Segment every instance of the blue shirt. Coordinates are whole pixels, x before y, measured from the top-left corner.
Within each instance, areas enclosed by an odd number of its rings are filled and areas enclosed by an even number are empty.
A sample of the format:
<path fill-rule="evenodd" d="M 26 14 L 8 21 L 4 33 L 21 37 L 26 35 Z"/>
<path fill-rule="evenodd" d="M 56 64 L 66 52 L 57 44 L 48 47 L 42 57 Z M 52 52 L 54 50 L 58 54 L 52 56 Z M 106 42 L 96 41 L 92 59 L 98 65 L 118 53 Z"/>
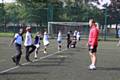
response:
<path fill-rule="evenodd" d="M 22 35 L 21 35 L 17 33 L 16 32 L 14 39 L 15 37 L 15 43 L 20 44 L 21 46 L 23 39 Z"/>
<path fill-rule="evenodd" d="M 120 37 L 120 30 L 119 28 L 118 33 L 119 39 Z"/>

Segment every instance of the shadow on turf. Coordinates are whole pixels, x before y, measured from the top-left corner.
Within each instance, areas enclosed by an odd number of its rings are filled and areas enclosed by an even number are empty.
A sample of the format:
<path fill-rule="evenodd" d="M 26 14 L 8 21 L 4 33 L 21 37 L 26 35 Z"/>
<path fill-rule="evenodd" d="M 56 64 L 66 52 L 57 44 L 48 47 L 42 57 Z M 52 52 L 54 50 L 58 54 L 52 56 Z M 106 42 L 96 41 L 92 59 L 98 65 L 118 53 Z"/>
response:
<path fill-rule="evenodd" d="M 1 73 L 0 75 L 23 75 L 36 74 L 48 74 L 48 72 L 37 72 L 25 71 L 27 72 L 24 71 L 22 72 L 11 72 Z"/>
<path fill-rule="evenodd" d="M 110 71 L 120 71 L 120 67 L 97 67 L 97 70 L 101 70 Z"/>
<path fill-rule="evenodd" d="M 63 66 L 65 65 L 61 64 L 65 62 L 65 58 L 48 58 L 44 59 L 45 60 L 35 62 L 34 64 L 24 65 L 26 67 L 44 67 L 57 66 Z"/>

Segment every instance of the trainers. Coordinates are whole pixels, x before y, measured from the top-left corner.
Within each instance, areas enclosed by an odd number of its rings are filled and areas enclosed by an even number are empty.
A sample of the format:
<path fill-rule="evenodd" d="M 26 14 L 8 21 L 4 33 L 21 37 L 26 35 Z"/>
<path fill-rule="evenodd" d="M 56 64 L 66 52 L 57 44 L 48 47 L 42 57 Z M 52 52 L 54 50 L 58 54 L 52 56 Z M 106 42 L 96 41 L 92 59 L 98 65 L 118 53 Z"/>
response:
<path fill-rule="evenodd" d="M 16 66 L 23 66 L 19 63 L 16 63 Z"/>
<path fill-rule="evenodd" d="M 44 50 L 44 54 L 47 54 L 46 50 L 45 52 Z"/>
<path fill-rule="evenodd" d="M 37 59 L 37 57 L 34 57 L 34 59 Z"/>
<path fill-rule="evenodd" d="M 88 68 L 91 70 L 96 70 L 96 66 L 94 65 L 90 65 Z"/>
<path fill-rule="evenodd" d="M 27 59 L 27 62 L 33 62 L 29 59 Z"/>

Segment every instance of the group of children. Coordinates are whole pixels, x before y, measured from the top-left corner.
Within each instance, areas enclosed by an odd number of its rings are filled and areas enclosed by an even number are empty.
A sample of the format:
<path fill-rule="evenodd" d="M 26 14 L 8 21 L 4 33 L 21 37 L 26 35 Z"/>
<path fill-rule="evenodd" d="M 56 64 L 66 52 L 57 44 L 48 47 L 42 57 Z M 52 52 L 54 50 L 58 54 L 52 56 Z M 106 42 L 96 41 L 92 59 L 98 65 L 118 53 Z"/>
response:
<path fill-rule="evenodd" d="M 75 48 L 76 46 L 76 44 L 79 40 L 80 42 L 80 36 L 81 38 L 80 33 L 80 32 L 76 30 L 75 30 L 72 36 L 70 31 L 69 33 L 68 31 L 67 38 L 67 48 Z"/>
<path fill-rule="evenodd" d="M 26 55 L 25 57 L 28 62 L 32 62 L 31 61 L 29 58 L 30 54 L 33 52 L 35 52 L 34 58 L 37 59 L 38 55 L 38 52 L 40 48 L 41 43 L 41 39 L 42 41 L 43 39 L 44 51 L 43 53 L 47 54 L 47 46 L 48 46 L 50 42 L 49 41 L 49 36 L 46 30 L 44 32 L 43 37 L 41 33 L 42 32 L 37 32 L 34 39 L 34 41 L 33 43 L 32 38 L 31 29 L 32 31 L 31 27 L 27 27 L 25 31 L 22 29 L 20 29 L 19 33 L 16 33 L 14 38 L 11 43 L 11 46 L 14 42 L 15 44 L 16 50 L 16 54 L 17 55 L 13 56 L 12 57 L 13 62 L 17 65 L 21 65 L 19 64 L 22 53 L 22 47 L 23 37 L 23 33 L 26 32 L 24 43 L 24 44 L 26 51 Z M 75 30 L 73 35 L 72 36 L 70 32 L 68 32 L 67 37 L 67 48 L 75 48 L 76 46 L 76 42 L 80 40 L 80 32 L 79 32 Z M 58 47 L 58 51 L 61 51 L 62 43 L 62 33 L 60 30 L 58 33 L 57 39 Z"/>

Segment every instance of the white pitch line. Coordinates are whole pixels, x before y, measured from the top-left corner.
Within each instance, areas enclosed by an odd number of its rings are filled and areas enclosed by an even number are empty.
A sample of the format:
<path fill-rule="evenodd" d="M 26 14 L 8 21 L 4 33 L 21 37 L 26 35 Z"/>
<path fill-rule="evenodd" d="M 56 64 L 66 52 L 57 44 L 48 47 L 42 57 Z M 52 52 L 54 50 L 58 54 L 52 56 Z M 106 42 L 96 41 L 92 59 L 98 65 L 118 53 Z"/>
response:
<path fill-rule="evenodd" d="M 35 62 L 46 58 L 52 56 L 56 54 L 64 51 L 68 49 L 63 49 L 65 50 L 55 52 L 55 53 L 47 55 L 47 56 L 40 57 L 38 60 L 33 60 L 33 62 Z M 16 66 L 2 71 L 0 71 L 0 74 L 2 74 L 15 69 L 19 68 L 21 66 Z M 21 64 L 23 65 L 26 65 L 31 63 L 29 62 L 25 63 Z"/>

